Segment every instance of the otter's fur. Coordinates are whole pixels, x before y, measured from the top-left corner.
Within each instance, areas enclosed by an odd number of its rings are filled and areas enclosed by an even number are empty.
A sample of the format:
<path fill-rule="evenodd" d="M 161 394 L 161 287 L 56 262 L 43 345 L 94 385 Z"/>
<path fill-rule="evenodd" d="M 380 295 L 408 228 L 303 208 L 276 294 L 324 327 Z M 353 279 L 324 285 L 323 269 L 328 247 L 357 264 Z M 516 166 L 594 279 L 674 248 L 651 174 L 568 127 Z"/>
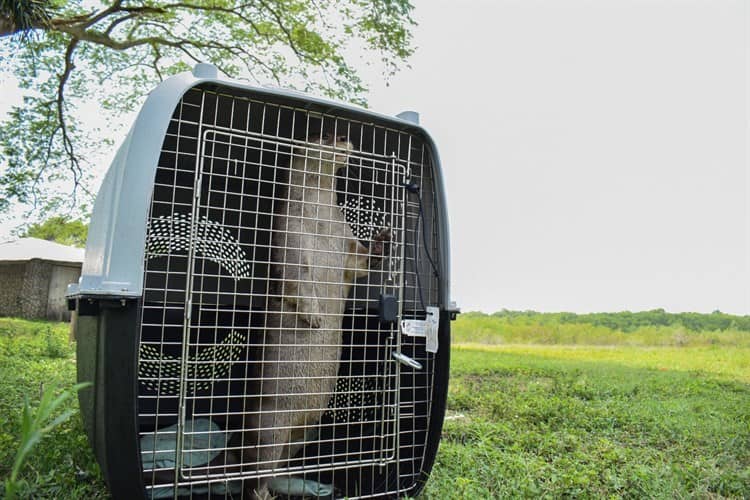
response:
<path fill-rule="evenodd" d="M 269 472 L 282 466 L 302 448 L 306 431 L 317 425 L 335 389 L 342 347 L 341 329 L 346 301 L 355 280 L 367 274 L 370 266 L 382 256 L 385 242 L 391 235 L 385 231 L 376 236 L 369 249 L 357 240 L 337 203 L 336 170 L 346 166 L 351 144 L 341 137 L 335 139 L 324 137 L 320 146 L 294 148 L 290 169 L 288 196 L 276 207 L 273 226 L 272 249 L 272 274 L 274 283 L 267 307 L 263 341 L 253 375 L 252 402 L 243 423 L 241 461 L 244 469 Z M 269 496 L 264 479 L 245 487 L 260 499 Z"/>

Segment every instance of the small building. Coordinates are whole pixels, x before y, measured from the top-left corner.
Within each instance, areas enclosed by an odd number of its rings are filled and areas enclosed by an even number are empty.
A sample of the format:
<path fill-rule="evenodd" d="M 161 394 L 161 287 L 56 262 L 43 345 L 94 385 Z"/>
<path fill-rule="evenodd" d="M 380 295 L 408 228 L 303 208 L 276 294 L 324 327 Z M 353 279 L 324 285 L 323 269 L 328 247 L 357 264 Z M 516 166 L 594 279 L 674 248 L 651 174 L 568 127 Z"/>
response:
<path fill-rule="evenodd" d="M 68 321 L 70 317 L 65 296 L 67 285 L 78 282 L 84 257 L 84 249 L 72 247 L 36 238 L 24 238 L 0 244 L 0 316 L 11 316 L 29 319 L 48 319 L 60 321 Z"/>

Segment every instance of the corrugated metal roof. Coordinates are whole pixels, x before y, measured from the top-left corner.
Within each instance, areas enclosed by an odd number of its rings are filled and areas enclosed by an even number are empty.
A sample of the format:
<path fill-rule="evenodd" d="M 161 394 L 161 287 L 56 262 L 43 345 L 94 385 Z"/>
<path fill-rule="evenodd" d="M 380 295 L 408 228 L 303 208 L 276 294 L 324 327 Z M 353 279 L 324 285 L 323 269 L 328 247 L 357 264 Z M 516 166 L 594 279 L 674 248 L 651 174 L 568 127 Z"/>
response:
<path fill-rule="evenodd" d="M 0 243 L 0 261 L 25 261 L 33 259 L 40 259 L 49 261 L 82 263 L 84 259 L 85 249 L 72 247 L 49 241 L 35 238 L 22 238 L 11 242 Z"/>

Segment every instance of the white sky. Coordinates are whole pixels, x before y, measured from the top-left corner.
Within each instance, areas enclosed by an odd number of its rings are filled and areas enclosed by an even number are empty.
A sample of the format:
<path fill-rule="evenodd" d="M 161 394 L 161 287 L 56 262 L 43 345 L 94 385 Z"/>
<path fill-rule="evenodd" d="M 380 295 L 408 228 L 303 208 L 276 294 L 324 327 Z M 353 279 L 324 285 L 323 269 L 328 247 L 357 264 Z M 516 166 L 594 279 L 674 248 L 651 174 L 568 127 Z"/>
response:
<path fill-rule="evenodd" d="M 422 123 L 436 138 L 446 175 L 452 237 L 453 295 L 464 310 L 520 309 L 586 311 L 638 310 L 662 307 L 671 311 L 721 311 L 750 314 L 750 177 L 748 165 L 748 1 L 529 1 L 416 1 L 418 51 L 411 62 L 414 70 L 401 73 L 388 88 L 378 86 L 370 99 L 373 108 L 392 113 L 408 108 L 422 112 Z"/>
<path fill-rule="evenodd" d="M 747 1 L 587 0 L 460 0 L 417 0 L 415 40 L 419 49 L 406 68 L 387 87 L 365 68 L 365 78 L 372 83 L 371 108 L 392 115 L 409 108 L 421 112 L 422 124 L 433 134 L 440 150 L 450 208 L 453 297 L 464 310 L 534 309 L 545 311 L 610 311 L 664 308 L 670 311 L 722 311 L 750 315 L 750 140 L 748 135 L 750 67 L 750 7 Z M 11 86 L 0 75 L 0 117 Z"/>

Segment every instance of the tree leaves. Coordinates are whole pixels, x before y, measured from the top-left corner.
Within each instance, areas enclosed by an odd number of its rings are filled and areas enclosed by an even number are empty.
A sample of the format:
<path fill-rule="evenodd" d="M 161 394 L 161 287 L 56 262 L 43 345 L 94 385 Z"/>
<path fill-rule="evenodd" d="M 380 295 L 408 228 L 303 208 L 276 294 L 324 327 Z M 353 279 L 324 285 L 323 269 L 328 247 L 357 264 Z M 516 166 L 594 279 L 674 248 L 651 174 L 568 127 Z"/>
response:
<path fill-rule="evenodd" d="M 21 235 L 23 237 L 30 237 L 52 241 L 62 244 L 83 248 L 86 243 L 88 227 L 85 223 L 79 220 L 70 220 L 63 216 L 56 216 L 48 219 L 43 222 L 30 225 Z"/>
<path fill-rule="evenodd" d="M 32 208 L 39 217 L 62 211 L 75 213 L 81 200 L 91 198 L 90 182 L 93 165 L 88 161 L 95 150 L 86 140 L 92 134 L 83 126 L 88 120 L 78 114 L 82 102 L 98 102 L 114 123 L 118 112 L 136 109 L 148 91 L 160 81 L 199 62 L 212 62 L 226 75 L 259 83 L 269 82 L 365 105 L 366 87 L 344 55 L 346 48 L 355 43 L 366 51 L 368 57 L 380 59 L 387 79 L 412 53 L 410 29 L 413 25 L 410 0 L 119 0 L 95 2 L 26 0 L 21 2 L 0 1 L 0 44 L 13 55 L 0 63 L 0 70 L 14 73 L 21 87 L 32 92 L 22 105 L 12 111 L 0 130 L 0 214 L 19 204 Z M 3 22 L 18 17 L 13 10 L 19 3 L 44 10 L 19 22 Z"/>

